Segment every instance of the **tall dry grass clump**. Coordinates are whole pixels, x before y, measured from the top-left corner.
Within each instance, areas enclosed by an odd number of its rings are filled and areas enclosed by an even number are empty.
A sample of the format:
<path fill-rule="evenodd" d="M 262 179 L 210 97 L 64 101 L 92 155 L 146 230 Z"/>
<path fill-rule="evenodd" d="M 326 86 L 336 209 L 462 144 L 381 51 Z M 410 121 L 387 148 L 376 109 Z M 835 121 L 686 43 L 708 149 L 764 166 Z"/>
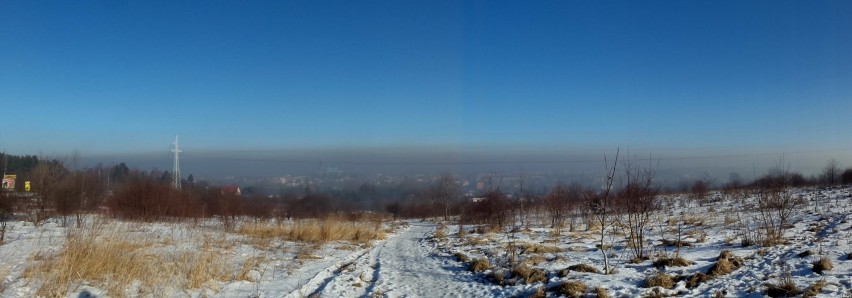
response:
<path fill-rule="evenodd" d="M 831 270 L 833 267 L 831 260 L 826 257 L 822 257 L 817 261 L 812 264 L 812 268 L 813 272 L 821 274 L 825 271 Z"/>
<path fill-rule="evenodd" d="M 127 290 L 133 288 L 139 293 L 157 296 L 168 293 L 168 289 L 215 288 L 217 283 L 233 280 L 235 275 L 220 254 L 213 251 L 209 246 L 180 251 L 157 249 L 155 242 L 143 237 L 131 237 L 127 232 L 117 228 L 90 227 L 86 229 L 76 230 L 68 235 L 63 248 L 55 254 L 40 253 L 33 265 L 25 269 L 23 277 L 40 281 L 41 285 L 37 292 L 37 296 L 48 297 L 65 296 L 84 280 L 106 290 L 110 296 L 123 297 L 128 295 Z"/>
<path fill-rule="evenodd" d="M 292 241 L 312 243 L 320 243 L 332 241 L 346 241 L 356 243 L 365 243 L 375 240 L 385 239 L 386 235 L 382 228 L 380 223 L 372 222 L 347 222 L 339 220 L 335 218 L 328 218 L 324 219 L 307 219 L 278 225 L 274 224 L 246 224 L 239 228 L 238 233 L 244 235 L 251 237 L 265 239 L 279 239 L 288 241 Z"/>

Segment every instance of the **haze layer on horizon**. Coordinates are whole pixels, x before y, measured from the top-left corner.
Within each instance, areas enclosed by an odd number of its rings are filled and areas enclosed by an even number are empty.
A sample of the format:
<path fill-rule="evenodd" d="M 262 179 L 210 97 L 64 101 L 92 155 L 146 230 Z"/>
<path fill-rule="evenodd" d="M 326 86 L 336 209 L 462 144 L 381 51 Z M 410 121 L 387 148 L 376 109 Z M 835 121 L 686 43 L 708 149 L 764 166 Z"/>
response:
<path fill-rule="evenodd" d="M 3 110 L 0 150 L 15 154 L 67 156 L 76 152 L 93 162 L 130 162 L 143 168 L 171 169 L 167 146 L 177 134 L 186 150 L 185 164 L 208 176 L 253 175 L 316 171 L 320 164 L 374 172 L 401 169 L 452 172 L 457 169 L 553 168 L 586 165 L 619 147 L 640 157 L 659 156 L 672 168 L 737 167 L 745 176 L 755 168 L 766 168 L 783 153 L 803 172 L 813 172 L 833 156 L 844 166 L 851 166 L 852 55 L 852 2 L 743 1 L 573 2 L 499 3 L 484 1 L 376 2 L 318 1 L 298 2 L 158 1 L 120 2 L 0 2 L 0 100 Z"/>

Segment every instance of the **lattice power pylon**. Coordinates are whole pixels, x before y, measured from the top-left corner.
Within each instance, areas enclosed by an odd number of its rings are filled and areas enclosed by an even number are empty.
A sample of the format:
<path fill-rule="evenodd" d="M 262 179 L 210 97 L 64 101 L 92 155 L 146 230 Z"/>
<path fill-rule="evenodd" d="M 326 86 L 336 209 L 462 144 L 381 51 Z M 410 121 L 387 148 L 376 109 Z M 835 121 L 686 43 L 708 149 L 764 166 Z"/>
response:
<path fill-rule="evenodd" d="M 178 137 L 176 134 L 175 141 L 172 143 L 173 147 L 171 151 L 174 155 L 174 165 L 172 177 L 173 179 L 172 184 L 175 189 L 181 189 L 181 180 L 180 167 L 179 156 L 182 151 L 179 148 Z"/>

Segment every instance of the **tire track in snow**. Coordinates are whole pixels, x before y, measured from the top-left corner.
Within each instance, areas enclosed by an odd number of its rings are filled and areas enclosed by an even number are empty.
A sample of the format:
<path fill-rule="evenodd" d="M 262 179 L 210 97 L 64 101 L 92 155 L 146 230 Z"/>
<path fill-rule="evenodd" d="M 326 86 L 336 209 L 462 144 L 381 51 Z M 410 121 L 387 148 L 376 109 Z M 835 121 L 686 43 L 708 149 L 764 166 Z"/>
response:
<path fill-rule="evenodd" d="M 365 258 L 359 259 L 354 269 L 343 272 L 331 280 L 327 285 L 317 292 L 321 297 L 356 297 L 360 296 L 409 297 L 483 297 L 508 296 L 501 287 L 480 282 L 473 274 L 467 271 L 449 257 L 435 256 L 434 249 L 423 245 L 428 236 L 435 228 L 434 223 L 412 222 L 409 228 L 377 245 Z M 352 285 L 357 284 L 363 285 L 364 281 L 370 284 L 364 288 Z"/>

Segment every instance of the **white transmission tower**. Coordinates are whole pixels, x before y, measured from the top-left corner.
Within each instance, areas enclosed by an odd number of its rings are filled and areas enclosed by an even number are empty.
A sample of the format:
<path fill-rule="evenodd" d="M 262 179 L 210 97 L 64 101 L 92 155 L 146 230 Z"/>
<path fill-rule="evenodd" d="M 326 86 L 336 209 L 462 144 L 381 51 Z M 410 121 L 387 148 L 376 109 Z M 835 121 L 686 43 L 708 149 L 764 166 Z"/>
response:
<path fill-rule="evenodd" d="M 172 173 L 173 179 L 172 186 L 176 189 L 181 189 L 181 178 L 180 169 L 179 156 L 182 151 L 179 148 L 178 137 L 176 134 L 175 140 L 172 144 L 174 149 L 170 150 L 174 155 L 174 162 L 173 175 Z"/>

